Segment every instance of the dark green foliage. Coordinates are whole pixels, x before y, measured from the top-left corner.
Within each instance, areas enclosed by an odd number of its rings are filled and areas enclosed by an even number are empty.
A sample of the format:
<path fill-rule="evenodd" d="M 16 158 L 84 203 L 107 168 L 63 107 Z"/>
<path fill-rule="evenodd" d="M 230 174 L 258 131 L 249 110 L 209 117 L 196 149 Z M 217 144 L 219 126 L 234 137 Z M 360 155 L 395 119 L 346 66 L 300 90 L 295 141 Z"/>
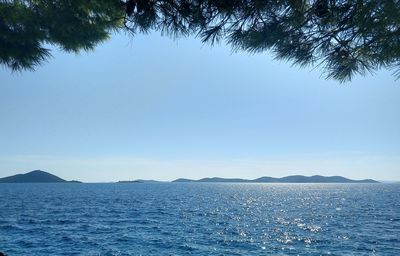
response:
<path fill-rule="evenodd" d="M 336 79 L 342 82 L 350 80 L 355 74 L 363 74 L 381 68 L 400 68 L 400 1 L 348 0 L 350 1 L 328 0 L 197 0 L 192 1 L 186 0 L 136 0 L 137 8 L 127 19 L 126 26 L 132 31 L 146 32 L 152 30 L 157 30 L 174 36 L 192 34 L 199 36 L 203 42 L 208 42 L 212 44 L 222 39 L 227 41 L 236 50 L 241 50 L 252 52 L 272 51 L 276 58 L 290 61 L 296 65 L 304 66 L 311 65 L 318 65 L 323 67 L 326 77 Z"/>
<path fill-rule="evenodd" d="M 49 53 L 44 47 L 45 43 L 58 45 L 66 51 L 75 51 L 91 49 L 97 44 L 107 38 L 111 30 L 124 28 L 134 33 L 146 33 L 150 31 L 157 31 L 174 37 L 194 35 L 211 44 L 224 40 L 232 46 L 234 50 L 240 50 L 256 53 L 267 51 L 272 52 L 276 58 L 286 60 L 300 66 L 319 66 L 323 68 L 326 77 L 336 79 L 342 82 L 350 80 L 356 74 L 363 74 L 382 68 L 394 69 L 396 77 L 400 75 L 400 0 L 379 1 L 375 0 L 243 0 L 119 0 L 57 0 L 30 1 L 2 1 L 0 5 L 0 62 L 16 70 L 33 67 L 47 58 Z"/>
<path fill-rule="evenodd" d="M 49 44 L 58 46 L 67 51 L 77 52 L 82 49 L 85 50 L 93 49 L 97 44 L 107 39 L 110 31 L 122 26 L 123 22 L 123 5 L 118 1 L 99 0 L 95 1 L 81 0 L 76 0 L 66 1 L 60 0 L 56 1 L 46 0 L 33 0 L 29 1 L 0 1 L 0 63 L 4 64 L 13 70 L 32 69 L 50 56 L 50 52 L 44 45 Z"/>

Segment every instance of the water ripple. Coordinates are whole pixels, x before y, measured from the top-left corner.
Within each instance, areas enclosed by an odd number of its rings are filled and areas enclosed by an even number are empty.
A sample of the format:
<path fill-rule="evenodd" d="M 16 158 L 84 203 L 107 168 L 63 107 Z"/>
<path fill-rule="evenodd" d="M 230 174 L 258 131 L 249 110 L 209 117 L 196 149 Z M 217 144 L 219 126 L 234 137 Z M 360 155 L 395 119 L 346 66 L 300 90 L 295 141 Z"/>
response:
<path fill-rule="evenodd" d="M 0 184 L 0 250 L 10 255 L 263 255 L 267 254 L 280 255 L 400 255 L 400 186 L 383 184 L 365 185 L 299 184 L 185 184 L 167 183 L 153 184 L 139 183 L 130 184 Z"/>

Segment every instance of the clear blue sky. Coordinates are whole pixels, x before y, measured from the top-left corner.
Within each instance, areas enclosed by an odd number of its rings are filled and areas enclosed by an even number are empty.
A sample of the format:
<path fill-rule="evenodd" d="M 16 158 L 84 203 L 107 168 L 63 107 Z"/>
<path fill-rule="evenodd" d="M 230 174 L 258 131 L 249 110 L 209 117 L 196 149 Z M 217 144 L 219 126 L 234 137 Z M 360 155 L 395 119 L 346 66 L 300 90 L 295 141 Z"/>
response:
<path fill-rule="evenodd" d="M 113 181 L 139 178 L 169 180 L 180 177 L 197 178 L 213 176 L 253 178 L 261 176 L 284 176 L 294 174 L 342 175 L 351 178 L 372 178 L 382 180 L 400 180 L 400 83 L 387 71 L 377 71 L 374 76 L 357 77 L 350 83 L 344 84 L 320 78 L 320 70 L 300 69 L 287 63 L 275 61 L 269 53 L 253 55 L 245 53 L 232 53 L 229 46 L 223 44 L 213 47 L 203 45 L 196 39 L 180 39 L 175 41 L 157 34 L 132 38 L 124 35 L 115 36 L 92 52 L 77 55 L 53 51 L 54 57 L 34 72 L 12 73 L 3 68 L 0 73 L 0 177 L 37 169 L 49 171 L 64 178 L 88 181 Z"/>

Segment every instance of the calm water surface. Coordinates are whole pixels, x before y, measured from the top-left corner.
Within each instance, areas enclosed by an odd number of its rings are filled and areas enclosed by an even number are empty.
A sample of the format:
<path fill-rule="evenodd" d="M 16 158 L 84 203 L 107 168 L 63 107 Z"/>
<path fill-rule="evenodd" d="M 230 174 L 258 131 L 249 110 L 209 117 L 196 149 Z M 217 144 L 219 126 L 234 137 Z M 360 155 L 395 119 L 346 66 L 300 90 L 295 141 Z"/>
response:
<path fill-rule="evenodd" d="M 10 255 L 400 255 L 400 185 L 380 184 L 349 184 L 345 185 L 323 184 L 241 184 L 139 183 L 135 184 L 0 184 L 0 250 Z"/>

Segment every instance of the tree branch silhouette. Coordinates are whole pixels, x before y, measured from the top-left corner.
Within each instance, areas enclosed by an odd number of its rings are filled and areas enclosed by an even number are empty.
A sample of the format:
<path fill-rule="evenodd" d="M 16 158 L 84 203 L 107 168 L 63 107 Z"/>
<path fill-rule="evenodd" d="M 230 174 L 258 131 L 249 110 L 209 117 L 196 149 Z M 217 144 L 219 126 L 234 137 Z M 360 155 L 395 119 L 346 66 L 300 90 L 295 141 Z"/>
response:
<path fill-rule="evenodd" d="M 223 40 L 236 51 L 244 51 L 252 53 L 270 52 L 278 59 L 285 60 L 302 67 L 310 66 L 321 67 L 324 76 L 342 82 L 349 81 L 356 75 L 364 75 L 380 68 L 394 69 L 394 76 L 400 76 L 400 1 L 390 0 L 385 1 L 371 0 L 202 0 L 108 0 L 86 1 L 82 0 L 68 1 L 34 0 L 30 1 L 2 1 L 0 5 L 0 62 L 14 70 L 31 69 L 48 58 L 50 53 L 42 46 L 46 43 L 55 44 L 67 51 L 75 51 L 92 49 L 100 42 L 108 38 L 114 30 L 127 30 L 133 34 L 157 31 L 172 37 L 177 37 L 193 35 L 212 45 Z"/>

